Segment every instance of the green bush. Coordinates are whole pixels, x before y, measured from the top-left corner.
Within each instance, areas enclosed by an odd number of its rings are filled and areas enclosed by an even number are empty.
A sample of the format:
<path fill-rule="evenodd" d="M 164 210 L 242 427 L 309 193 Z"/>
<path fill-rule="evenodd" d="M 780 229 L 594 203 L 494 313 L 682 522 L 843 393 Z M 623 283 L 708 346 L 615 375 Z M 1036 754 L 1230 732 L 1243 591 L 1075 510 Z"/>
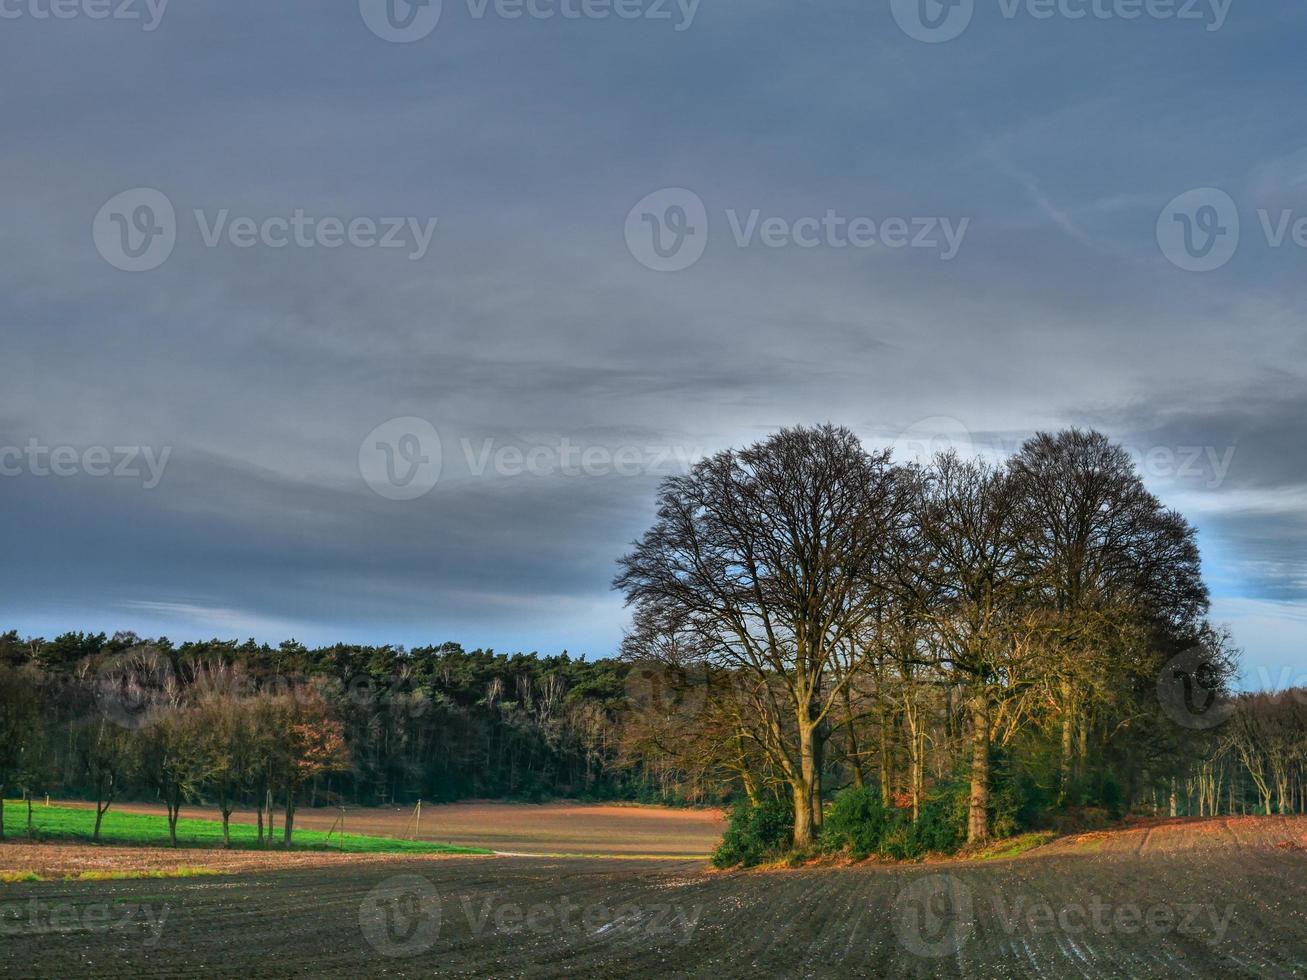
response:
<path fill-rule="evenodd" d="M 1103 777 L 1099 797 L 1102 806 L 1110 814 L 1113 819 L 1120 819 L 1124 811 L 1125 795 L 1120 783 L 1111 772 L 1106 772 Z"/>
<path fill-rule="evenodd" d="M 862 860 L 881 850 L 881 844 L 894 812 L 885 808 L 878 787 L 849 788 L 839 793 L 825 817 L 820 840 L 821 850 L 828 853 L 849 851 L 856 860 Z"/>
<path fill-rule="evenodd" d="M 754 807 L 747 801 L 740 801 L 733 807 L 722 842 L 713 854 L 712 862 L 715 867 L 724 868 L 739 866 L 749 867 L 780 856 L 789 849 L 793 838 L 793 807 L 788 801 L 767 800 Z"/>
<path fill-rule="evenodd" d="M 912 845 L 916 852 L 910 856 L 918 856 L 930 852 L 953 852 L 965 842 L 970 801 L 970 787 L 968 781 L 955 779 L 937 786 L 923 801 L 918 821 L 913 825 Z"/>
<path fill-rule="evenodd" d="M 874 855 L 900 860 L 916 858 L 930 852 L 953 852 L 965 841 L 969 793 L 967 782 L 954 780 L 937 787 L 923 800 L 918 819 L 914 824 L 909 811 L 885 807 L 876 788 L 847 789 L 840 793 L 826 816 L 820 839 L 822 850 L 828 853 L 849 853 L 858 861 Z"/>

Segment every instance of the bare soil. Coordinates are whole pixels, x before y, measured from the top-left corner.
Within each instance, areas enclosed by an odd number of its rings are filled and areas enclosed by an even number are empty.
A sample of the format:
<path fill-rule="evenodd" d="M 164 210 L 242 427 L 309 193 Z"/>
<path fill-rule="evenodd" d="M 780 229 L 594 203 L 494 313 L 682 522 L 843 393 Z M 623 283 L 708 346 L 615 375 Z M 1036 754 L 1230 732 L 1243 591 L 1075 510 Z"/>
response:
<path fill-rule="evenodd" d="M 701 862 L 529 858 L 361 859 L 317 867 L 290 867 L 220 877 L 145 881 L 23 883 L 0 887 L 0 976 L 509 976 L 880 977 L 1285 977 L 1307 974 L 1307 854 L 1278 845 L 1307 840 L 1307 817 L 1155 821 L 1122 830 L 1070 837 L 1012 859 L 925 865 L 710 874 Z M 83 909 L 111 903 L 115 927 L 88 926 Z M 56 928 L 30 910 L 59 913 Z"/>
<path fill-rule="evenodd" d="M 529 804 L 478 802 L 441 805 L 423 804 L 416 839 L 479 847 L 510 853 L 554 855 L 706 858 L 717 846 L 726 822 L 720 809 L 680 809 L 652 806 L 567 803 Z M 410 808 L 359 808 L 346 811 L 347 832 L 408 839 L 414 828 L 414 809 Z M 303 808 L 295 813 L 295 828 L 329 831 L 341 813 L 335 808 Z M 162 805 L 138 804 L 114 804 L 115 809 L 126 812 L 158 814 L 163 821 L 166 811 Z M 183 807 L 182 816 L 221 820 L 217 809 L 191 806 Z M 232 818 L 234 822 L 256 823 L 254 811 L 237 811 Z M 88 803 L 66 802 L 58 805 L 91 808 Z"/>
<path fill-rule="evenodd" d="M 354 854 L 329 851 L 278 851 L 228 850 L 209 848 L 132 847 L 65 843 L 36 843 L 12 839 L 0 845 L 0 874 L 32 872 L 43 878 L 76 877 L 84 873 L 132 873 L 159 872 L 170 874 L 188 870 L 210 873 L 227 873 L 309 867 L 328 867 L 369 862 L 382 863 L 394 861 L 420 862 L 445 859 L 456 856 L 436 853 L 428 855 L 400 854 Z M 5 893 L 0 891 L 0 902 Z"/>

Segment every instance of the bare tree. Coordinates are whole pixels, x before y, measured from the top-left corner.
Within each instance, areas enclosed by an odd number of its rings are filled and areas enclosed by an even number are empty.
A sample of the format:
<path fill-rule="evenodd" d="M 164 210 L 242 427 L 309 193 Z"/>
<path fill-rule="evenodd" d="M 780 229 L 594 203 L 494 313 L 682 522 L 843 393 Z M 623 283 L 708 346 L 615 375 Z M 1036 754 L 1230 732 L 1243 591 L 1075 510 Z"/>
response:
<path fill-rule="evenodd" d="M 5 838 L 4 815 L 4 794 L 9 785 L 22 778 L 26 763 L 33 754 L 41 751 L 40 707 L 35 688 L 36 678 L 23 671 L 0 665 L 0 842 Z"/>
<path fill-rule="evenodd" d="M 867 625 L 894 545 L 908 514 L 908 482 L 885 453 L 867 453 L 850 430 L 829 426 L 788 429 L 744 450 L 722 452 L 696 465 L 689 474 L 663 481 L 656 523 L 621 562 L 622 571 L 614 583 L 637 609 L 652 609 L 677 618 L 697 635 L 703 659 L 750 678 L 750 691 L 767 726 L 757 742 L 790 787 L 795 808 L 794 846 L 811 845 L 821 818 L 821 748 L 827 720 L 866 653 L 860 650 L 852 670 L 834 671 L 838 650 Z"/>
<path fill-rule="evenodd" d="M 140 766 L 139 746 L 135 731 L 121 726 L 103 715 L 83 721 L 75 730 L 75 738 L 83 768 L 94 786 L 96 797 L 96 812 L 92 839 L 97 844 L 100 840 L 102 820 L 125 782 L 135 774 Z"/>
<path fill-rule="evenodd" d="M 988 839 L 990 745 L 996 705 L 1011 692 L 1012 671 L 1021 648 L 1015 641 L 1022 586 L 1017 570 L 1016 514 L 1011 483 L 1004 470 L 979 460 L 964 460 L 950 452 L 936 457 L 928 472 L 919 509 L 921 534 L 926 550 L 928 592 L 919 607 L 930 626 L 941 668 L 954 673 L 967 692 L 971 724 L 970 779 L 968 841 L 977 842 Z"/>
<path fill-rule="evenodd" d="M 1144 487 L 1128 454 L 1102 434 L 1072 429 L 1055 434 L 1041 433 L 1024 444 L 1010 465 L 1019 516 L 1022 567 L 1038 610 L 1046 657 L 1044 675 L 1048 700 L 1055 708 L 1060 724 L 1062 798 L 1086 754 L 1093 713 L 1127 690 L 1120 682 L 1122 673 L 1151 678 L 1158 666 L 1157 630 L 1192 634 L 1208 606 L 1193 529 L 1179 514 L 1168 510 Z"/>

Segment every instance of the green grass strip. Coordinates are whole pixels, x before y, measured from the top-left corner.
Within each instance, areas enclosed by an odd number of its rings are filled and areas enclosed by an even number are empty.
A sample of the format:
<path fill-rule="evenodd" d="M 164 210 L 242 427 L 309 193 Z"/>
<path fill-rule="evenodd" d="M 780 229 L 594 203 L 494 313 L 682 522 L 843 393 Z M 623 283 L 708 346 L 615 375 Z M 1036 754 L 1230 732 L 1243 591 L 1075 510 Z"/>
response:
<path fill-rule="evenodd" d="M 293 836 L 293 851 L 343 851 L 347 853 L 406 853 L 491 854 L 489 850 L 421 840 L 410 840 L 346 833 L 342 847 L 340 834 L 296 829 Z M 111 808 L 104 816 L 101 829 L 101 843 L 152 847 L 171 846 L 165 815 L 120 812 Z M 44 840 L 90 841 L 94 827 L 95 810 L 37 804 L 32 810 L 37 837 Z M 177 824 L 178 847 L 219 848 L 223 846 L 222 826 L 220 821 L 182 817 Z M 256 826 L 233 821 L 230 825 L 231 848 L 236 849 L 260 849 L 256 835 Z M 25 803 L 6 803 L 6 829 L 10 837 L 20 840 L 26 831 Z M 280 850 L 281 830 L 278 826 L 273 845 L 262 849 Z"/>

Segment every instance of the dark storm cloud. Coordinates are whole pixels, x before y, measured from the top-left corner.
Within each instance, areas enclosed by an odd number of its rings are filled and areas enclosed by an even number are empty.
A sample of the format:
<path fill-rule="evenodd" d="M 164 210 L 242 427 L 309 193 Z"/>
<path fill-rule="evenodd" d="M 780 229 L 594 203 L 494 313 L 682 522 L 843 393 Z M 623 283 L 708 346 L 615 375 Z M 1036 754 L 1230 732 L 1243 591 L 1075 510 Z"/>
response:
<path fill-rule="evenodd" d="M 1125 428 L 1141 443 L 1211 447 L 1224 452 L 1228 447 L 1234 450 L 1233 462 L 1229 469 L 1227 485 L 1237 489 L 1307 493 L 1307 378 L 1289 371 L 1267 368 L 1248 384 L 1224 386 L 1182 386 L 1164 396 L 1143 400 L 1116 412 L 1097 416 L 1097 420 Z"/>
<path fill-rule="evenodd" d="M 1307 384 L 1298 373 L 1268 368 L 1249 384 L 1179 390 L 1163 396 L 1141 400 L 1121 410 L 1089 419 L 1126 434 L 1125 441 L 1155 452 L 1185 447 L 1203 452 L 1189 477 L 1177 477 L 1172 484 L 1187 491 L 1208 491 L 1196 516 L 1224 558 L 1219 572 L 1244 594 L 1275 600 L 1300 602 L 1307 598 L 1307 434 L 1302 423 L 1307 416 Z M 1224 472 L 1213 464 L 1213 460 L 1229 460 Z"/>
<path fill-rule="evenodd" d="M 160 486 L 92 477 L 0 477 L 1 527 L 23 566 L 7 593 L 10 621 L 34 632 L 75 626 L 410 642 L 446 640 L 611 653 L 621 632 L 621 600 L 607 590 L 617 556 L 650 520 L 658 478 L 686 460 L 794 423 L 843 422 L 882 445 L 937 436 L 1008 452 L 1034 430 L 1092 421 L 1135 446 L 1238 446 L 1219 486 L 1157 474 L 1154 484 L 1210 535 L 1209 574 L 1232 594 L 1277 602 L 1301 596 L 1293 497 L 1304 485 L 1300 379 L 1307 364 L 1301 249 L 1268 250 L 1250 209 L 1300 206 L 1307 167 L 1287 121 L 1296 118 L 1301 28 L 1287 11 L 1241 11 L 1216 33 L 1177 24 L 1008 21 L 986 14 L 948 45 L 922 45 L 900 32 L 885 5 L 704 2 L 688 31 L 650 23 L 477 19 L 449 0 L 436 32 L 419 44 L 385 44 L 367 31 L 355 5 L 172 4 L 150 34 L 109 22 L 8 22 L 0 36 L 3 208 L 0 224 L 0 444 L 172 448 Z M 196 216 L 288 217 L 298 208 L 316 216 L 439 219 L 422 260 L 380 250 L 206 246 Z M 956 257 L 908 249 L 737 245 L 730 224 L 757 212 L 758 220 L 864 216 L 968 220 Z M 1225 188 L 1248 208 L 1240 253 L 1219 273 L 1188 275 L 1166 263 L 1153 236 L 1159 210 L 1177 193 L 1211 183 Z M 91 220 L 112 195 L 142 185 L 166 193 L 179 218 L 175 250 L 160 268 L 132 275 L 109 266 L 92 243 Z M 681 273 L 650 272 L 627 251 L 622 223 L 637 200 L 662 187 L 691 188 L 706 204 L 709 242 L 701 260 Z M 386 500 L 367 487 L 357 463 L 363 438 L 389 418 L 426 418 L 440 435 L 445 469 L 432 493 L 415 501 Z M 486 450 L 560 451 L 565 445 L 644 454 L 636 475 L 504 472 L 471 466 Z"/>

